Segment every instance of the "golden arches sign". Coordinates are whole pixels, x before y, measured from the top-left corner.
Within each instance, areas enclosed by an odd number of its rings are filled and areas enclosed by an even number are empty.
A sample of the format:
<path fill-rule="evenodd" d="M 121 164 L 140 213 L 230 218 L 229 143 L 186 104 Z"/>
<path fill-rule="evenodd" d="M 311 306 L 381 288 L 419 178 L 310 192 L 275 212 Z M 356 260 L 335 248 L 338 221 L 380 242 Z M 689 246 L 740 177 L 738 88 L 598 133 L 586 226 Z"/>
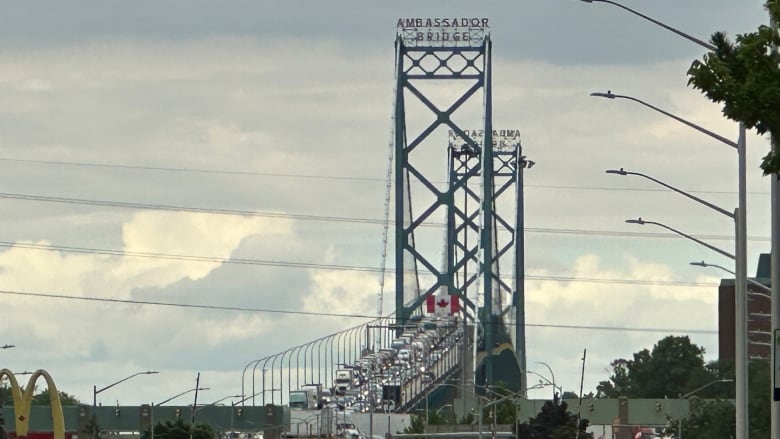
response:
<path fill-rule="evenodd" d="M 40 369 L 32 374 L 24 388 L 23 392 L 19 385 L 13 372 L 7 369 L 2 369 L 0 372 L 0 382 L 7 377 L 11 384 L 11 392 L 15 417 L 16 437 L 26 437 L 28 433 L 32 398 L 36 382 L 41 376 L 45 379 L 49 391 L 53 430 L 53 439 L 65 439 L 65 431 L 63 411 L 58 391 L 54 382 L 49 374 L 44 370 Z"/>

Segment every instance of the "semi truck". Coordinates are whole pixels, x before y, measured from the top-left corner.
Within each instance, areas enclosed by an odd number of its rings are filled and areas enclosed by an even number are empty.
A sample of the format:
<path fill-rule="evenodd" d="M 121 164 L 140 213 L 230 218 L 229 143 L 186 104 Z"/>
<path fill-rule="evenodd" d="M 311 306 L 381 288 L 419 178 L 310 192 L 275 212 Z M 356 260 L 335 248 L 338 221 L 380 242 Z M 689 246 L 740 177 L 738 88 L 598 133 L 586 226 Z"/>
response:
<path fill-rule="evenodd" d="M 306 409 L 310 410 L 314 409 L 318 409 L 322 407 L 321 402 L 322 401 L 321 386 L 314 384 L 306 385 L 297 390 L 291 391 L 289 395 L 289 404 L 290 408 Z"/>
<path fill-rule="evenodd" d="M 355 376 L 354 375 L 354 371 L 351 369 L 337 369 L 335 379 L 334 381 L 336 393 L 340 395 L 345 395 L 346 391 L 351 389 L 353 386 Z"/>

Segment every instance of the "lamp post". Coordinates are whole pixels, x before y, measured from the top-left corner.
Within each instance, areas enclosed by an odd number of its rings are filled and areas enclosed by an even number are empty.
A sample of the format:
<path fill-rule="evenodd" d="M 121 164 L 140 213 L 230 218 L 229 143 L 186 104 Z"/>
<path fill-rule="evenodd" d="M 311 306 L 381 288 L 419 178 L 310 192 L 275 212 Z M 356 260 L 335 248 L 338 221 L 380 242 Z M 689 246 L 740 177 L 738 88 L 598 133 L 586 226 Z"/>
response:
<path fill-rule="evenodd" d="M 694 395 L 700 391 L 715 384 L 729 382 L 735 382 L 731 379 L 718 379 L 705 384 L 685 394 L 680 396 L 679 399 L 686 399 Z M 683 419 L 682 418 L 678 420 L 678 434 L 677 439 L 682 439 L 682 423 Z"/>
<path fill-rule="evenodd" d="M 626 223 L 633 224 L 643 225 L 648 224 L 655 225 L 666 229 L 695 242 L 731 259 L 735 259 L 734 255 L 690 235 L 678 230 L 659 222 L 645 220 L 640 217 L 636 219 L 629 219 L 625 220 Z"/>
<path fill-rule="evenodd" d="M 771 299 L 771 295 L 772 289 L 751 278 L 746 278 L 747 282 L 759 290 L 759 292 L 754 292 L 748 291 L 747 294 L 750 295 L 758 295 L 766 298 Z M 699 261 L 697 262 L 690 262 L 690 265 L 702 267 L 713 267 L 734 275 L 734 271 L 722 266 L 716 264 L 708 263 L 704 261 Z"/>
<path fill-rule="evenodd" d="M 230 398 L 239 398 L 241 397 L 240 393 L 235 395 L 229 395 L 219 399 L 211 403 L 204 405 L 200 407 L 199 408 L 211 406 L 214 406 L 223 401 Z"/>
<path fill-rule="evenodd" d="M 124 378 L 109 385 L 99 389 L 97 389 L 96 385 L 93 385 L 93 409 L 96 407 L 97 403 L 96 399 L 98 394 L 108 389 L 139 375 L 143 375 L 156 374 L 160 372 L 156 371 L 146 371 L 144 372 L 138 372 Z"/>
<path fill-rule="evenodd" d="M 96 438 L 97 435 L 97 419 L 96 414 L 97 398 L 96 400 L 98 394 L 106 390 L 130 379 L 140 375 L 147 375 L 160 373 L 157 371 L 145 371 L 143 372 L 138 372 L 128 376 L 107 386 L 97 389 L 96 385 L 93 385 L 93 407 L 92 409 L 93 433 Z"/>
<path fill-rule="evenodd" d="M 735 363 L 736 385 L 736 439 L 745 439 L 749 438 L 748 413 L 748 397 L 747 308 L 745 295 L 747 271 L 746 198 L 746 149 L 745 144 L 746 128 L 744 123 L 740 123 L 736 147 L 738 156 L 738 205 L 735 220 L 737 256 L 735 266 L 736 270 L 735 281 Z M 587 3 L 606 3 L 622 9 L 678 35 L 709 51 L 714 51 L 716 47 L 666 24 L 612 0 L 580 0 Z M 772 187 L 772 225 L 778 226 L 780 214 L 780 203 L 777 199 L 777 182 Z M 699 131 L 716 138 L 713 133 L 649 105 L 635 100 L 650 108 L 663 113 Z M 780 233 L 773 233 L 773 258 L 780 258 L 775 254 L 780 244 Z M 780 420 L 776 404 L 774 404 L 772 412 L 773 431 Z M 776 281 L 780 276 L 780 268 L 773 277 Z M 733 142 L 718 138 L 733 147 Z M 776 312 L 780 320 L 780 308 Z M 778 285 L 773 285 L 774 290 L 778 289 Z"/>
<path fill-rule="evenodd" d="M 619 169 L 611 169 L 604 171 L 608 174 L 620 175 L 625 176 L 629 175 L 641 177 L 656 183 L 673 191 L 706 206 L 732 219 L 736 218 L 735 217 L 734 213 L 728 211 L 720 207 L 698 197 L 675 187 L 655 178 L 643 173 L 624 170 L 624 167 Z"/>
<path fill-rule="evenodd" d="M 668 30 L 692 42 L 709 50 L 715 50 L 715 46 L 701 40 L 679 30 L 630 8 L 614 1 L 608 0 L 580 0 L 586 3 L 606 3 L 618 7 L 642 18 Z"/>
<path fill-rule="evenodd" d="M 154 408 L 161 406 L 179 397 L 191 392 L 195 392 L 205 390 L 211 390 L 206 387 L 195 387 L 197 388 L 190 389 L 175 395 L 161 402 L 156 404 L 152 402 L 150 405 L 150 422 L 151 420 L 150 435 L 151 439 L 154 439 Z"/>
<path fill-rule="evenodd" d="M 156 406 L 160 406 L 171 401 L 172 400 L 184 395 L 192 392 L 210 390 L 210 388 L 206 387 L 196 387 L 198 388 L 193 388 L 185 391 L 169 398 L 160 403 L 157 403 Z"/>
<path fill-rule="evenodd" d="M 3 346 L 0 346 L 0 349 L 4 349 L 15 348 L 15 345 L 4 344 Z"/>
<path fill-rule="evenodd" d="M 545 381 L 539 381 L 543 384 L 551 385 L 553 389 L 553 402 L 556 398 L 556 391 L 560 393 L 560 397 L 562 400 L 563 394 L 562 387 L 556 385 L 555 380 L 554 374 L 552 369 L 547 363 L 543 362 L 535 362 L 538 364 L 544 365 L 548 370 L 552 379 L 551 380 L 544 376 L 534 371 L 528 370 L 525 372 L 531 373 L 539 377 Z"/>

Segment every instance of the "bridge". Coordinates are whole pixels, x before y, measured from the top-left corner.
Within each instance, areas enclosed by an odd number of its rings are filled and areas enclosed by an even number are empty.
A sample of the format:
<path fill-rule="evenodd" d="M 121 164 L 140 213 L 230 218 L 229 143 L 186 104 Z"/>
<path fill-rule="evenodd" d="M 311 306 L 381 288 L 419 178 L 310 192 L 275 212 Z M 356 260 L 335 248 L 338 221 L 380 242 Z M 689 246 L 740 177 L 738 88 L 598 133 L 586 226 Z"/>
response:
<path fill-rule="evenodd" d="M 242 405 L 288 404 L 290 391 L 318 388 L 320 404 L 357 412 L 380 410 L 404 413 L 420 407 L 442 383 L 457 384 L 462 391 L 447 393 L 451 399 L 465 393 L 481 393 L 495 384 L 522 395 L 527 389 L 525 373 L 523 190 L 523 171 L 534 164 L 523 156 L 518 129 L 495 129 L 492 120 L 492 48 L 489 28 L 480 26 L 446 30 L 459 38 L 444 38 L 441 29 L 421 28 L 415 20 L 399 20 L 396 38 L 393 127 L 389 149 L 384 248 L 394 236 L 395 310 L 384 313 L 384 276 L 387 254 L 382 255 L 382 286 L 377 298 L 377 319 L 247 363 L 242 374 Z M 446 183 L 436 180 L 446 174 Z"/>

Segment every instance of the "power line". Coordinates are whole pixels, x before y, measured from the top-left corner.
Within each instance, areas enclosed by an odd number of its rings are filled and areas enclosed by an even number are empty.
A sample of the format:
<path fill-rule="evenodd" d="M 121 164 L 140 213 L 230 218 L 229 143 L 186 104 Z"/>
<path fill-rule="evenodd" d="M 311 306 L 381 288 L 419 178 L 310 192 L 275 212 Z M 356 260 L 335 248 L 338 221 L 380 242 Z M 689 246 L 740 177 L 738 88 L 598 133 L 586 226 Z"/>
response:
<path fill-rule="evenodd" d="M 372 177 L 333 176 L 292 173 L 277 173 L 252 171 L 223 170 L 200 168 L 173 167 L 138 165 L 132 165 L 90 162 L 23 159 L 6 157 L 0 157 L 0 161 L 19 163 L 29 163 L 62 166 L 139 170 L 204 174 L 253 176 L 283 178 L 298 178 L 343 181 L 360 181 L 385 183 L 384 178 Z M 524 184 L 524 188 L 554 189 L 577 190 L 606 191 L 666 192 L 666 189 L 644 188 L 628 188 L 593 186 L 540 185 Z M 689 193 L 736 195 L 735 191 L 721 191 L 689 190 Z M 769 195 L 769 192 L 747 192 L 753 195 Z M 433 183 L 442 184 L 447 184 L 440 181 Z"/>
<path fill-rule="evenodd" d="M 382 273 L 381 269 L 377 267 L 328 264 L 237 258 L 223 258 L 147 252 L 132 252 L 116 250 L 79 247 L 56 246 L 28 243 L 16 243 L 0 241 L 0 247 L 13 248 L 20 248 L 45 251 L 57 251 L 73 253 L 99 254 L 126 257 L 135 257 L 196 262 L 267 266 L 290 268 L 299 268 L 369 272 Z M 706 287 L 718 286 L 714 283 L 667 281 L 632 279 L 582 278 L 580 277 L 529 275 L 527 273 L 526 279 L 547 282 L 579 282 L 609 284 L 647 285 L 653 286 Z M 385 273 L 393 273 L 394 269 L 389 267 L 384 270 Z M 505 276 L 507 280 L 514 276 Z"/>
<path fill-rule="evenodd" d="M 349 314 L 285 310 L 217 305 L 202 305 L 152 301 L 121 299 L 114 299 L 80 296 L 73 296 L 61 294 L 25 292 L 6 290 L 0 290 L 0 294 L 51 299 L 70 300 L 121 304 L 142 305 L 223 311 L 230 311 L 277 314 L 314 316 L 329 317 L 356 318 L 371 320 L 376 320 L 377 316 L 364 314 Z M 530 327 L 585 330 L 619 331 L 654 332 L 679 333 L 717 333 L 717 330 L 694 329 L 654 328 L 630 327 L 553 324 L 533 324 L 525 324 Z M 510 322 L 505 325 L 512 325 Z"/>
<path fill-rule="evenodd" d="M 13 193 L 0 193 L 0 199 L 9 199 L 29 201 L 81 205 L 165 211 L 258 217 L 293 219 L 301 220 L 383 225 L 385 221 L 380 219 L 304 214 L 208 208 L 156 204 L 59 197 Z M 528 228 L 523 229 L 527 232 L 536 233 L 572 234 L 598 236 L 643 237 L 685 239 L 673 233 L 654 233 L 626 232 L 580 229 Z M 719 235 L 696 235 L 697 238 L 715 240 L 733 240 L 733 236 Z M 753 236 L 748 238 L 749 241 L 769 241 L 770 237 L 759 237 Z M 425 223 L 421 226 L 430 227 L 445 227 L 444 223 Z"/>

